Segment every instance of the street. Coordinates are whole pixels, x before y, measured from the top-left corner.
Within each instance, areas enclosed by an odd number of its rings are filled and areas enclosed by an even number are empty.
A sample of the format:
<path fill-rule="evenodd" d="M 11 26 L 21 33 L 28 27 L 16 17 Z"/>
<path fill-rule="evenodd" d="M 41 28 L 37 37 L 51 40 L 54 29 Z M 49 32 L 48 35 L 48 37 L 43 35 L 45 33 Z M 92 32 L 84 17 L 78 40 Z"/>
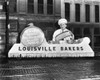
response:
<path fill-rule="evenodd" d="M 25 59 L 11 59 L 6 62 L 4 62 L 2 61 L 0 65 L 0 80 L 100 80 L 100 68 L 99 70 L 100 66 L 100 62 L 99 60 L 89 59 L 91 60 L 87 59 L 27 59 L 29 60 Z"/>

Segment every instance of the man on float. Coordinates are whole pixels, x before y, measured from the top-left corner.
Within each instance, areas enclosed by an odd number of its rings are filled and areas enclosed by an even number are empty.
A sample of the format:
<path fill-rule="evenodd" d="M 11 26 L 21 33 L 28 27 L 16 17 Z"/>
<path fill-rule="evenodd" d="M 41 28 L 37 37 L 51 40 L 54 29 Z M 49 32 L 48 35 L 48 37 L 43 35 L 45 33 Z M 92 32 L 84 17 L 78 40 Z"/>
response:
<path fill-rule="evenodd" d="M 58 24 L 60 27 L 60 29 L 56 30 L 53 35 L 53 42 L 61 43 L 59 42 L 63 41 L 67 43 L 73 43 L 74 39 L 74 35 L 71 31 L 66 28 L 67 26 L 67 20 L 63 18 L 61 18 L 60 20 L 59 18 Z"/>

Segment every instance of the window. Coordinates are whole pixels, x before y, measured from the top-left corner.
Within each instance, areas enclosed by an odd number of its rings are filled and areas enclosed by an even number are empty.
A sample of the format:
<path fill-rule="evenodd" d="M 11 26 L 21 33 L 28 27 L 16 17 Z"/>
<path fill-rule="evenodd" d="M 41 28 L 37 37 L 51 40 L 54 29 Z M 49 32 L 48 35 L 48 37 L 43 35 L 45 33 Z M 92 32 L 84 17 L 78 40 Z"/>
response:
<path fill-rule="evenodd" d="M 16 3 L 17 5 L 17 0 L 9 0 L 9 12 L 12 13 L 17 12 L 17 6 Z"/>
<path fill-rule="evenodd" d="M 100 28 L 94 28 L 94 35 L 100 35 Z"/>
<path fill-rule="evenodd" d="M 0 1 L 0 12 L 4 12 L 5 10 L 4 4 L 5 6 L 4 1 Z"/>
<path fill-rule="evenodd" d="M 90 22 L 90 5 L 86 4 L 85 7 L 85 11 L 86 19 L 85 17 L 86 21 L 86 22 Z"/>
<path fill-rule="evenodd" d="M 78 22 L 80 21 L 80 4 L 75 4 L 75 21 Z"/>
<path fill-rule="evenodd" d="M 95 5 L 95 22 L 99 22 L 99 5 Z"/>
<path fill-rule="evenodd" d="M 90 41 L 90 46 L 92 46 L 92 39 L 91 28 L 85 28 L 84 27 L 83 32 L 84 37 L 86 37 L 90 38 L 91 42 Z"/>
<path fill-rule="evenodd" d="M 44 7 L 43 0 L 38 0 L 38 12 L 39 14 L 43 14 L 44 10 L 43 12 L 43 5 Z"/>
<path fill-rule="evenodd" d="M 74 28 L 74 35 L 80 35 L 81 33 L 81 28 L 77 27 L 78 28 Z"/>
<path fill-rule="evenodd" d="M 81 38 L 82 36 L 82 29 L 79 27 L 77 27 L 73 29 L 73 34 L 75 35 L 75 39 Z"/>
<path fill-rule="evenodd" d="M 65 3 L 65 17 L 69 22 L 70 20 L 70 4 L 69 3 Z"/>
<path fill-rule="evenodd" d="M 18 23 L 16 20 L 10 20 L 9 25 L 10 23 L 10 31 L 17 31 L 18 27 L 17 29 Z"/>
<path fill-rule="evenodd" d="M 94 39 L 94 46 L 96 47 L 100 47 L 100 36 L 95 36 Z M 100 49 L 99 48 L 99 50 L 100 50 Z"/>
<path fill-rule="evenodd" d="M 51 15 L 52 13 L 53 15 L 53 0 L 47 0 L 47 14 Z"/>
<path fill-rule="evenodd" d="M 5 29 L 5 22 L 6 24 L 5 20 L 0 20 L 0 31 Z"/>
<path fill-rule="evenodd" d="M 91 35 L 90 28 L 84 28 L 83 34 L 86 35 Z"/>
<path fill-rule="evenodd" d="M 28 0 L 28 13 L 34 13 L 34 0 Z"/>
<path fill-rule="evenodd" d="M 100 47 L 100 28 L 96 27 L 95 29 L 94 27 L 94 46 L 96 47 Z"/>

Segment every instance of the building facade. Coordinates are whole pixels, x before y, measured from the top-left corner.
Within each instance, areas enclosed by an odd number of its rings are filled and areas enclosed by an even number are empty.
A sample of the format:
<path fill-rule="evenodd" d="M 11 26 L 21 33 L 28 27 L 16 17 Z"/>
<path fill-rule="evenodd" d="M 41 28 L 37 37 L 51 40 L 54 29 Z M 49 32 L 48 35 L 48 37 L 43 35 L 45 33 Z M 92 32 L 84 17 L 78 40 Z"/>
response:
<path fill-rule="evenodd" d="M 90 44 L 94 51 L 99 51 L 100 47 L 100 11 L 100 1 L 98 0 L 9 0 L 9 22 L 10 26 L 9 31 L 9 44 L 11 44 L 11 45 L 15 43 L 20 32 L 26 27 L 27 27 L 27 24 L 31 22 L 35 24 L 33 25 L 40 27 L 43 31 L 47 40 L 47 41 L 52 39 L 52 35 L 55 30 L 59 27 L 57 24 L 57 20 L 61 18 L 62 17 L 67 19 L 68 21 L 68 27 L 75 35 L 75 39 L 81 38 L 86 36 L 91 38 L 91 42 Z M 6 20 L 5 12 L 4 8 L 1 7 L 0 12 L 0 48 L 2 50 L 4 50 L 5 40 L 5 18 Z M 6 0 L 0 0 L 0 5 L 4 5 L 4 1 Z"/>
<path fill-rule="evenodd" d="M 60 14 L 60 0 L 8 0 L 9 2 L 9 9 L 8 7 L 9 15 L 9 22 L 10 26 L 9 31 L 9 46 L 11 43 L 11 45 L 15 43 L 18 36 L 25 27 L 27 27 L 27 24 L 30 23 L 34 23 L 34 25 L 41 28 L 45 34 L 45 36 L 47 40 L 47 41 L 52 39 L 52 35 L 55 29 L 56 29 L 55 24 L 56 21 L 61 17 Z M 6 34 L 5 33 L 6 17 L 5 13 L 5 7 L 4 9 L 5 5 L 4 4 L 5 0 L 0 0 L 0 5 L 4 6 L 0 10 L 0 42 L 1 40 L 0 45 L 0 49 L 2 53 L 2 50 L 4 50 L 6 40 L 5 38 Z"/>
<path fill-rule="evenodd" d="M 76 39 L 78 38 L 85 37 L 89 37 L 91 39 L 91 43 L 90 44 L 94 51 L 97 52 L 99 51 L 100 47 L 100 41 L 99 43 L 100 37 L 100 1 L 98 0 L 61 0 L 61 17 L 62 17 L 66 18 L 69 22 L 70 29 L 71 29 L 74 34 Z"/>

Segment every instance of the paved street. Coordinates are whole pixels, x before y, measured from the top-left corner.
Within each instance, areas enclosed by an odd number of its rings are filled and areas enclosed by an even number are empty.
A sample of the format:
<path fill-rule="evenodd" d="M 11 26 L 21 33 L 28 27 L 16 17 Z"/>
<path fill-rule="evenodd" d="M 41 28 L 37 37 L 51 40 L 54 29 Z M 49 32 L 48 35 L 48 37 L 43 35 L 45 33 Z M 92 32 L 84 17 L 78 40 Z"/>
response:
<path fill-rule="evenodd" d="M 81 59 L 72 59 L 74 60 L 70 59 L 28 59 L 30 60 L 25 59 L 25 60 L 18 59 L 16 60 L 12 59 L 5 62 L 3 61 L 0 61 L 1 62 L 0 67 L 0 80 L 100 80 L 100 68 L 99 70 L 100 64 L 99 66 L 100 61 L 98 60 Z"/>

